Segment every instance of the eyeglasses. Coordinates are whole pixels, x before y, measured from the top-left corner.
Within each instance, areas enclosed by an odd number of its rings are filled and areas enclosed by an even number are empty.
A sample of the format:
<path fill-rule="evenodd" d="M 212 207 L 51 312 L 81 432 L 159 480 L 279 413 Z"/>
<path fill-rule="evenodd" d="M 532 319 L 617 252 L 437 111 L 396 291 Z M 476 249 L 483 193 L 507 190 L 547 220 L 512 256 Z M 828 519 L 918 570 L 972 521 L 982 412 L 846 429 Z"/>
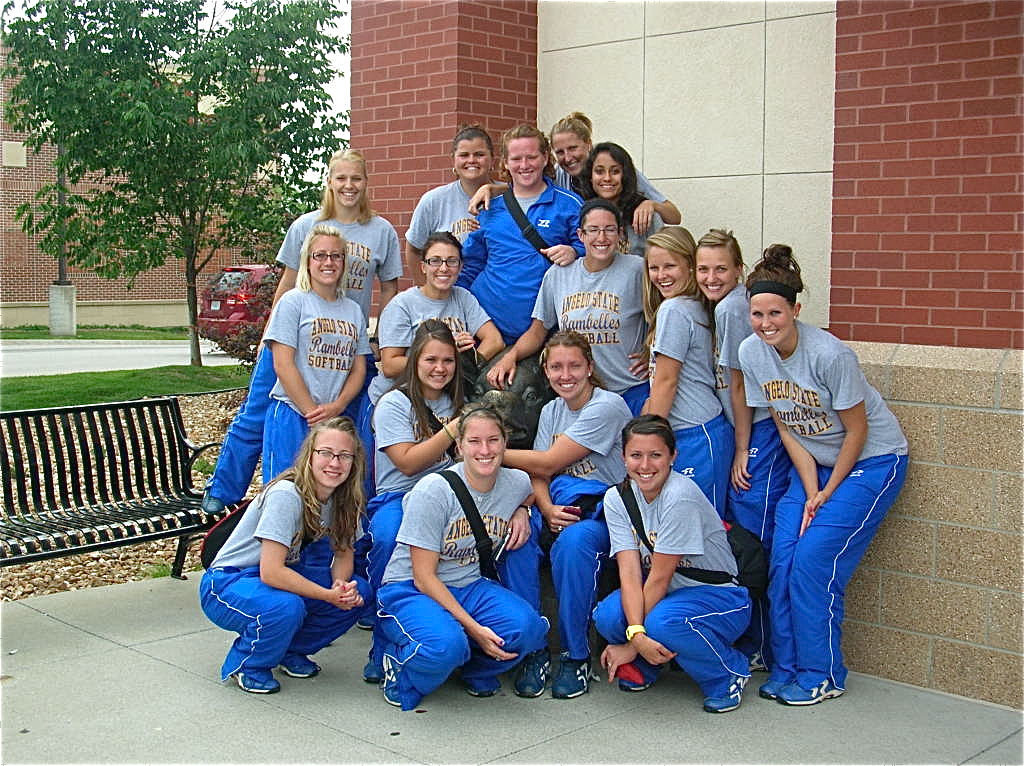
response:
<path fill-rule="evenodd" d="M 316 252 L 310 253 L 310 257 L 316 261 L 321 262 L 329 260 L 336 261 L 341 261 L 345 258 L 345 254 L 341 252 L 333 252 L 320 251 Z"/>
<path fill-rule="evenodd" d="M 458 268 L 461 264 L 461 258 L 457 257 L 442 258 L 440 257 L 431 257 L 423 259 L 427 265 L 434 268 L 438 268 L 442 265 L 446 265 L 450 268 Z"/>
<path fill-rule="evenodd" d="M 601 227 L 596 227 L 593 226 L 582 228 L 583 233 L 592 237 L 596 236 L 600 233 L 602 233 L 609 237 L 617 237 L 619 233 L 619 227 L 615 226 Z"/>
<path fill-rule="evenodd" d="M 329 463 L 336 460 L 340 463 L 350 463 L 354 461 L 355 455 L 349 452 L 340 452 L 336 453 L 328 449 L 314 449 L 313 453 Z"/>

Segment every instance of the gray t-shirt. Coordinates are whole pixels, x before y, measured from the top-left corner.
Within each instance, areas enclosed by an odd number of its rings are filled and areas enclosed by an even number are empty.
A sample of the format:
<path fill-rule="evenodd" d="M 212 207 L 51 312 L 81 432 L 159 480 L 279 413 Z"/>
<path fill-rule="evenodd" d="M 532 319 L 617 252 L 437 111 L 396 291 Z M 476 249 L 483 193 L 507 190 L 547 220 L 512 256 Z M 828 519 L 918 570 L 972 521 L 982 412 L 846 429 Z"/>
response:
<path fill-rule="evenodd" d="M 662 302 L 657 311 L 651 374 L 653 380 L 658 355 L 665 355 L 682 363 L 677 382 L 676 391 L 668 418 L 674 430 L 701 425 L 718 416 L 723 410 L 715 392 L 711 334 L 705 309 L 697 300 L 684 296 L 676 296 Z"/>
<path fill-rule="evenodd" d="M 680 564 L 687 567 L 737 574 L 736 562 L 719 515 L 693 480 L 672 471 L 653 503 L 648 503 L 634 481 L 630 482 L 648 538 L 657 553 L 681 556 Z M 652 553 L 639 541 L 617 487 L 611 487 L 605 495 L 604 508 L 610 539 L 610 555 L 627 550 L 639 550 L 644 573 L 650 570 Z M 707 585 L 675 572 L 672 577 L 667 593 L 683 587 Z M 716 587 L 730 587 L 729 583 Z"/>
<path fill-rule="evenodd" d="M 422 288 L 413 286 L 395 296 L 381 312 L 377 327 L 380 348 L 409 348 L 412 344 L 417 328 L 426 319 L 438 319 L 446 324 L 453 333 L 466 332 L 475 335 L 490 319 L 471 292 L 455 285 L 446 300 L 433 300 L 423 294 Z M 382 395 L 392 387 L 394 381 L 379 374 L 371 382 L 369 392 L 371 402 L 376 403 Z"/>
<path fill-rule="evenodd" d="M 301 545 L 293 545 L 293 540 L 302 526 L 302 500 L 293 482 L 289 480 L 281 480 L 273 484 L 253 500 L 213 561 L 210 568 L 227 567 L 244 568 L 259 565 L 262 539 L 277 542 L 290 548 L 285 563 L 293 563 L 299 559 Z M 331 518 L 331 507 L 329 502 L 322 506 L 321 519 L 324 526 L 329 526 Z"/>
<path fill-rule="evenodd" d="M 301 216 L 291 224 L 276 260 L 282 264 L 297 271 L 302 243 L 315 223 L 325 223 L 337 229 L 347 241 L 347 263 L 346 296 L 358 303 L 367 321 L 370 316 L 373 282 L 374 275 L 383 283 L 403 276 L 403 266 L 397 233 L 389 222 L 377 215 L 365 224 L 355 223 L 345 224 L 335 219 L 320 221 L 320 211 L 314 211 Z"/>
<path fill-rule="evenodd" d="M 908 444 L 898 422 L 877 391 L 867 381 L 852 350 L 828 332 L 797 320 L 798 342 L 795 351 L 786 360 L 754 334 L 741 343 L 739 351 L 740 365 L 744 375 L 747 401 L 752 406 L 771 407 L 799 442 L 821 466 L 834 466 L 846 433 L 838 414 L 864 401 L 868 425 L 867 440 L 857 460 L 888 454 L 907 454 Z"/>
<path fill-rule="evenodd" d="M 422 195 L 414 210 L 406 235 L 407 242 L 417 249 L 422 249 L 431 233 L 438 231 L 449 231 L 462 243 L 469 232 L 475 229 L 476 219 L 468 213 L 470 198 L 463 189 L 460 182 L 456 180 L 448 184 L 431 189 Z"/>
<path fill-rule="evenodd" d="M 716 391 L 729 423 L 735 425 L 735 421 L 729 389 L 731 381 L 731 370 L 739 368 L 739 347 L 741 342 L 752 333 L 749 310 L 749 302 L 746 289 L 742 284 L 738 284 L 714 306 L 715 324 Z M 760 407 L 754 409 L 752 422 L 756 423 L 771 416 L 766 408 Z"/>
<path fill-rule="evenodd" d="M 440 553 L 436 575 L 448 587 L 465 587 L 481 577 L 475 538 L 456 495 L 443 477 L 431 474 L 422 479 L 403 497 L 403 519 L 397 535 L 397 545 L 383 575 L 383 583 L 409 580 L 413 577 L 409 545 Z M 494 487 L 487 493 L 478 492 L 465 482 L 495 549 L 505 535 L 509 520 L 519 506 L 532 492 L 529 476 L 521 470 L 502 467 L 499 471 Z M 452 469 L 465 481 L 464 464 L 459 463 Z"/>
<path fill-rule="evenodd" d="M 398 469 L 383 449 L 399 443 L 418 443 L 432 435 L 419 433 L 411 401 L 402 391 L 394 389 L 381 396 L 373 412 L 373 424 L 377 454 L 375 458 L 375 476 L 377 493 L 408 491 L 422 477 L 450 466 L 453 461 L 447 454 L 440 455 L 437 462 L 412 476 L 407 476 Z M 442 423 L 447 423 L 455 414 L 452 401 L 446 393 L 436 400 L 427 400 L 428 406 Z"/>
<path fill-rule="evenodd" d="M 637 233 L 633 227 L 631 221 L 623 221 L 623 227 L 625 231 L 627 243 L 626 252 L 640 256 L 644 256 L 646 249 L 646 239 L 656 233 L 664 227 L 664 222 L 660 215 L 655 212 L 652 216 L 651 222 L 647 230 L 642 235 Z"/>
<path fill-rule="evenodd" d="M 277 342 L 295 349 L 295 364 L 315 404 L 325 404 L 337 398 L 351 369 L 355 355 L 370 353 L 365 320 L 360 307 L 346 296 L 328 302 L 314 292 L 305 292 L 294 287 L 283 295 L 273 309 L 264 334 L 265 340 Z M 271 392 L 271 397 L 287 403 L 298 412 L 298 408 L 289 398 L 279 379 Z"/>
<path fill-rule="evenodd" d="M 622 480 L 626 474 L 622 452 L 621 431 L 633 415 L 620 395 L 595 387 L 590 400 L 577 411 L 571 410 L 562 398 L 558 397 L 546 404 L 542 409 L 534 442 L 534 449 L 540 451 L 548 450 L 558 435 L 563 435 L 592 452 L 565 469 L 561 472 L 578 478 L 596 480 L 606 484 L 613 484 Z"/>
<path fill-rule="evenodd" d="M 557 325 L 560 330 L 574 330 L 584 335 L 591 344 L 597 370 L 609 390 L 620 394 L 643 381 L 628 372 L 631 361 L 627 355 L 642 351 L 646 326 L 643 315 L 643 282 L 646 277 L 643 259 L 635 255 L 620 254 L 601 272 L 589 272 L 584 265 L 584 259 L 578 259 L 567 267 L 548 270 L 545 274 L 531 315 L 549 329 Z"/>

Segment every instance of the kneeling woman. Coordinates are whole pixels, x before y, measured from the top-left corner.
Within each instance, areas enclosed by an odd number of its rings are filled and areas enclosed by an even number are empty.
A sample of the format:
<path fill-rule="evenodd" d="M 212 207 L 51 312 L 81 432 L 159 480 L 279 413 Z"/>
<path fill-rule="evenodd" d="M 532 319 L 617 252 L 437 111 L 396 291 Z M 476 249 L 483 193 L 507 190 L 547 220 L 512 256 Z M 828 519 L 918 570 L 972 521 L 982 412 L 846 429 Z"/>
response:
<path fill-rule="evenodd" d="M 232 676 L 243 690 L 253 693 L 274 693 L 281 689 L 271 670 L 278 666 L 290 677 L 305 678 L 317 675 L 321 668 L 308 658 L 351 628 L 373 596 L 366 580 L 353 576 L 353 546 L 364 501 L 362 485 L 364 453 L 349 418 L 333 418 L 314 426 L 302 443 L 294 465 L 272 482 L 255 498 L 201 580 L 200 601 L 205 615 L 221 628 L 239 633 L 221 667 L 222 681 Z"/>
<path fill-rule="evenodd" d="M 498 675 L 544 645 L 548 622 L 524 600 L 481 573 L 475 539 L 458 498 L 443 476 L 431 475 L 421 479 L 403 500 L 404 514 L 396 548 L 384 574 L 384 584 L 379 593 L 376 636 L 382 641 L 384 677 L 382 687 L 385 701 L 406 710 L 416 707 L 422 698 L 440 686 L 457 667 L 470 695 L 481 697 L 492 696 L 500 687 Z M 531 495 L 530 478 L 522 471 L 501 467 L 507 436 L 499 416 L 487 407 L 470 409 L 458 422 L 458 448 L 464 460 L 452 469 L 467 486 L 494 547 L 508 533 L 507 549 L 521 547 L 529 532 L 524 505 Z"/>
<path fill-rule="evenodd" d="M 596 628 L 610 643 L 601 656 L 611 682 L 618 674 L 620 690 L 641 692 L 654 682 L 662 665 L 673 660 L 696 681 L 704 695 L 704 711 L 715 713 L 728 712 L 740 705 L 743 688 L 749 679 L 748 657 L 731 646 L 748 626 L 752 607 L 746 588 L 731 584 L 705 584 L 676 570 L 680 566 L 737 575 L 736 563 L 719 516 L 694 481 L 671 470 L 676 456 L 676 437 L 668 421 L 657 415 L 643 415 L 627 423 L 622 436 L 628 483 L 608 490 L 604 500 L 611 550 L 618 565 L 621 588 L 602 601 L 593 612 Z M 622 492 L 633 494 L 647 541 L 653 541 L 653 551 L 641 539 L 630 518 Z"/>
<path fill-rule="evenodd" d="M 748 405 L 769 408 L 792 465 L 788 490 L 776 507 L 769 585 L 772 660 L 770 678 L 759 690 L 760 696 L 791 705 L 811 705 L 843 694 L 847 672 L 840 647 L 846 585 L 905 481 L 909 446 L 899 424 L 879 394 L 865 379 L 854 352 L 830 333 L 797 320 L 801 306 L 796 299 L 803 286 L 799 268 L 788 245 L 770 245 L 747 280 L 753 334 L 740 344 L 739 355 Z"/>
<path fill-rule="evenodd" d="M 507 585 L 540 609 L 539 567 L 542 555 L 549 552 L 558 607 L 561 659 L 559 670 L 552 684 L 552 696 L 563 699 L 574 698 L 588 692 L 591 662 L 588 634 L 590 616 L 597 594 L 600 572 L 608 554 L 608 532 L 601 510 L 601 501 L 609 486 L 621 481 L 625 474 L 621 453 L 620 433 L 632 414 L 622 397 L 604 389 L 596 372 L 591 347 L 585 337 L 575 331 L 559 331 L 549 340 L 540 359 L 549 384 L 558 396 L 542 408 L 533 450 L 509 450 L 505 464 L 529 471 L 539 512 L 531 517 L 532 534 L 527 546 L 507 558 Z M 519 696 L 532 697 L 543 695 L 551 663 L 547 648 L 526 659 L 516 676 L 514 692 Z"/>

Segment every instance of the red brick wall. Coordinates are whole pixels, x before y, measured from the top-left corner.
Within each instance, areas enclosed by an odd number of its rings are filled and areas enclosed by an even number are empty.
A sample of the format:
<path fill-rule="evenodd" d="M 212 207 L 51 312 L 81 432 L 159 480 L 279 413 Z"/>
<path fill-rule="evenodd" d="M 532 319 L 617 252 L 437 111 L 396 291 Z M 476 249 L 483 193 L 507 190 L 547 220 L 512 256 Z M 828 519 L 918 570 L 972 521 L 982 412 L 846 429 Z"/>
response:
<path fill-rule="evenodd" d="M 856 340 L 973 347 L 1024 347 L 1024 285 L 1022 169 L 1022 17 L 1024 2 L 1017 0 L 972 3 L 949 2 L 838 0 L 837 29 L 831 328 L 840 337 Z"/>
<path fill-rule="evenodd" d="M 362 151 L 367 158 L 371 197 L 376 211 L 389 220 L 403 237 L 416 203 L 426 190 L 452 180 L 450 142 L 460 122 L 479 122 L 487 128 L 497 147 L 501 132 L 517 123 L 536 121 L 536 3 L 525 0 L 352 0 L 351 146 Z"/>

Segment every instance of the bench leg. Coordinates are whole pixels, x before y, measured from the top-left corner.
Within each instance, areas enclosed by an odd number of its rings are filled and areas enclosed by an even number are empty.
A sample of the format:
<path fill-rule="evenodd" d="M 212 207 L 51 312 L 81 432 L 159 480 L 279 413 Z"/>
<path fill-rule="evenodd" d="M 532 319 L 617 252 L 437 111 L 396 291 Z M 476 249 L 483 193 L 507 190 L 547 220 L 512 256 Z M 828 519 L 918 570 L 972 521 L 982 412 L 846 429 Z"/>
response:
<path fill-rule="evenodd" d="M 178 543 L 175 557 L 172 568 L 171 576 L 176 579 L 183 580 L 188 580 L 187 576 L 183 574 L 183 569 L 188 548 L 193 538 L 193 535 L 183 535 L 178 538 Z"/>

